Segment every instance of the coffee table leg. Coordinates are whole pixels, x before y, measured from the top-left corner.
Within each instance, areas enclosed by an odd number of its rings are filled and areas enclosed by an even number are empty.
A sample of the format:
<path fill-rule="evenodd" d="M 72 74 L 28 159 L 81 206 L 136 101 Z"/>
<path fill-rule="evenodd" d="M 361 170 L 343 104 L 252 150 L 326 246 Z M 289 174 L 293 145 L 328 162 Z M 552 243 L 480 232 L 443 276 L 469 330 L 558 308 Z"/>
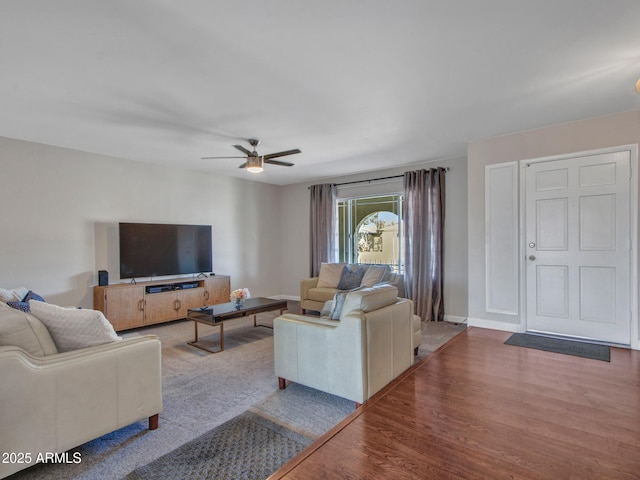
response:
<path fill-rule="evenodd" d="M 224 340 L 223 323 L 219 323 L 220 331 L 220 349 L 214 350 L 207 348 L 203 346 L 198 344 L 198 322 L 194 320 L 194 334 L 195 338 L 194 341 L 186 342 L 190 345 L 210 353 L 216 353 L 220 352 L 224 350 Z"/>
<path fill-rule="evenodd" d="M 261 327 L 270 328 L 268 329 L 273 329 L 273 327 L 269 325 L 261 324 L 257 324 L 257 315 L 254 315 L 253 317 L 254 327 L 260 326 Z M 289 308 L 284 308 L 279 310 L 281 316 L 285 310 L 286 312 L 288 309 Z"/>

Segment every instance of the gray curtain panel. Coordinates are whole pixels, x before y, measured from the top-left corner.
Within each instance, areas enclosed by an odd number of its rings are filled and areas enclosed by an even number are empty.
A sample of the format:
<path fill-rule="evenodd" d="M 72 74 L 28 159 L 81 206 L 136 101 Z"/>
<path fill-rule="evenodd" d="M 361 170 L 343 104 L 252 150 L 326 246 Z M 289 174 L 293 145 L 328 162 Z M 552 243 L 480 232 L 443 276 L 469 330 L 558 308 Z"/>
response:
<path fill-rule="evenodd" d="M 321 262 L 330 262 L 334 261 L 336 243 L 335 236 L 337 229 L 336 210 L 337 188 L 335 184 L 320 184 L 310 186 L 310 274 L 313 278 L 319 275 Z"/>
<path fill-rule="evenodd" d="M 421 170 L 404 173 L 404 204 L 403 213 L 405 256 L 405 295 L 414 301 L 415 312 L 422 320 L 439 321 L 444 320 L 443 279 L 443 235 L 445 212 L 445 168 Z"/>

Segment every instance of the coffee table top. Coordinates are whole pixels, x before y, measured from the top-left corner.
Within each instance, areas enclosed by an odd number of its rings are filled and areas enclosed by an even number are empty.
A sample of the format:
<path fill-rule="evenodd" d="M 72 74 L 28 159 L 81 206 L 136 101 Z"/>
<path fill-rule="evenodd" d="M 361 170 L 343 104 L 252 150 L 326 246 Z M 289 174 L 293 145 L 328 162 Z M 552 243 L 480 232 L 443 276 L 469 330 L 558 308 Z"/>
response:
<path fill-rule="evenodd" d="M 287 300 L 280 300 L 263 297 L 254 297 L 245 300 L 244 304 L 238 308 L 234 302 L 219 304 L 188 310 L 188 318 L 190 319 L 208 323 L 218 323 L 225 320 L 270 311 L 287 308 Z"/>

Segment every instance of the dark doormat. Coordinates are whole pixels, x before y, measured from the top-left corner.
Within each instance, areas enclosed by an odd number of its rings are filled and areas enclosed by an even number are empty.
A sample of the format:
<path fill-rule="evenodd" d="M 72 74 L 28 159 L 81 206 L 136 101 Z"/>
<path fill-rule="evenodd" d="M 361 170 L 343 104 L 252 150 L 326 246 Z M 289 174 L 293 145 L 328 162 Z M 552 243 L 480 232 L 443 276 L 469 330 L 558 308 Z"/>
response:
<path fill-rule="evenodd" d="M 238 480 L 262 480 L 269 476 L 312 443 L 311 439 L 249 411 L 232 419 L 197 438 L 166 454 L 146 465 L 135 470 L 126 476 L 126 480 L 153 480 L 157 479 L 170 480 L 195 479 Z"/>
<path fill-rule="evenodd" d="M 540 335 L 521 333 L 515 333 L 504 343 L 508 345 L 518 346 L 552 352 L 576 356 L 598 360 L 610 362 L 610 347 L 603 345 L 553 338 Z"/>

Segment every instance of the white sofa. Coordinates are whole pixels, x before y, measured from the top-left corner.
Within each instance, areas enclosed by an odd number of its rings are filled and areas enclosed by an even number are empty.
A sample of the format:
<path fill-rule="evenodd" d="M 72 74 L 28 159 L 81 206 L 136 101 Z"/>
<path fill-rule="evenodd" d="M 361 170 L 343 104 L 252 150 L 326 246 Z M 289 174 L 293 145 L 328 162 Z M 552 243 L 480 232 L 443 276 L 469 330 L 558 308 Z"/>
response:
<path fill-rule="evenodd" d="M 389 285 L 380 285 L 347 293 L 339 320 L 294 314 L 284 314 L 274 319 L 274 341 L 275 373 L 279 378 L 280 388 L 285 388 L 287 380 L 329 393 L 362 404 L 412 365 L 414 360 L 413 347 L 413 305 L 411 300 L 397 297 L 397 289 Z"/>
<path fill-rule="evenodd" d="M 145 418 L 149 418 L 149 429 L 158 427 L 158 414 L 162 409 L 160 341 L 154 336 L 142 336 L 60 353 L 47 328 L 33 315 L 16 310 L 0 302 L 0 373 L 3 383 L 0 393 L 0 452 L 12 453 L 18 456 L 0 464 L 0 479 L 34 464 L 46 454 L 60 453 Z"/>

